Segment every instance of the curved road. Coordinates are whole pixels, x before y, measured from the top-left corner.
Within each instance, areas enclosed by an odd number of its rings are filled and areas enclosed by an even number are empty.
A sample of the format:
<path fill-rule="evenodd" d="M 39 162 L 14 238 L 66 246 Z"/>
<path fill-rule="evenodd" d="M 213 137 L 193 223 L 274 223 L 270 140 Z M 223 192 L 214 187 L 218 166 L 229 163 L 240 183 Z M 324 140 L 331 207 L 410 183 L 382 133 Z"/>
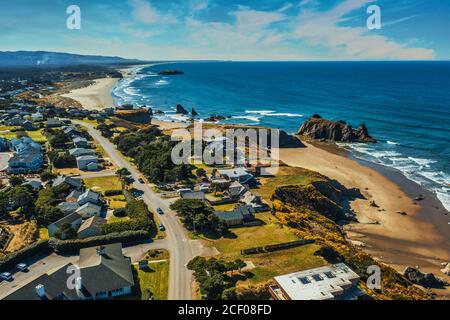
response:
<path fill-rule="evenodd" d="M 110 141 L 101 136 L 100 132 L 91 125 L 85 122 L 72 120 L 73 122 L 86 128 L 91 136 L 101 145 L 109 156 L 111 161 L 118 167 L 128 169 L 135 180 L 133 187 L 142 191 L 144 200 L 151 210 L 155 213 L 157 208 L 161 208 L 165 213 L 158 216 L 160 221 L 165 225 L 167 237 L 167 248 L 170 252 L 169 285 L 168 300 L 188 300 L 192 299 L 192 272 L 186 268 L 186 264 L 202 250 L 201 244 L 197 241 L 193 241 L 188 238 L 184 229 L 173 211 L 169 209 L 170 201 L 162 199 L 147 185 L 139 182 L 138 180 L 141 174 L 133 165 L 126 160 Z"/>

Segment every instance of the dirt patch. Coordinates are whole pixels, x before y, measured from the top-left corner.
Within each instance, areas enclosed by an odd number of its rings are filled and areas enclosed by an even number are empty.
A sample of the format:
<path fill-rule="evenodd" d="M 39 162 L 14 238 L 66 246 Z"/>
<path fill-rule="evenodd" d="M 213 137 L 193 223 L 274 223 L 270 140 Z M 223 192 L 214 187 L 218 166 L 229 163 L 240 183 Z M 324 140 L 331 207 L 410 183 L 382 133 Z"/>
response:
<path fill-rule="evenodd" d="M 29 245 L 36 241 L 39 237 L 39 230 L 37 224 L 34 222 L 25 222 L 25 223 L 14 225 L 10 225 L 6 226 L 7 228 L 13 236 L 6 249 L 5 248 L 5 253 L 9 253 L 17 251 Z"/>

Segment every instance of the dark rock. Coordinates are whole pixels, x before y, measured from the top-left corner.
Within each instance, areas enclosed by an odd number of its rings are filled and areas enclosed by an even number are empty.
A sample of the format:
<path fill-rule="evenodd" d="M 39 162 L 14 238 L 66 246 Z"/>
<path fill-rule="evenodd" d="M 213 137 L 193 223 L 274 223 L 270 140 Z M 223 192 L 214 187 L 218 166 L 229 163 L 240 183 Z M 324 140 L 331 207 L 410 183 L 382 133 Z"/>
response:
<path fill-rule="evenodd" d="M 378 208 L 379 207 L 376 203 L 376 202 L 372 200 L 371 202 L 370 200 L 370 205 L 371 207 L 375 207 Z"/>
<path fill-rule="evenodd" d="M 192 108 L 191 115 L 194 116 L 198 116 L 198 114 L 194 108 Z"/>
<path fill-rule="evenodd" d="M 407 213 L 403 211 L 397 211 L 398 214 L 405 216 L 407 215 Z"/>
<path fill-rule="evenodd" d="M 323 140 L 341 142 L 355 142 L 374 143 L 377 141 L 370 136 L 366 127 L 363 123 L 355 130 L 343 120 L 336 121 L 336 122 L 321 118 L 319 115 L 315 114 L 305 122 L 303 124 L 298 131 L 297 135 L 305 136 L 310 139 L 319 140 Z"/>
<path fill-rule="evenodd" d="M 160 110 L 156 110 L 152 112 L 155 114 L 164 114 L 164 112 Z"/>
<path fill-rule="evenodd" d="M 226 117 L 219 115 L 212 115 L 212 116 L 205 118 L 204 121 L 211 122 L 216 122 L 221 121 L 226 119 Z"/>
<path fill-rule="evenodd" d="M 413 199 L 416 201 L 421 201 L 425 199 L 423 195 L 420 195 L 415 198 Z"/>
<path fill-rule="evenodd" d="M 168 76 L 173 75 L 183 75 L 184 73 L 184 72 L 177 70 L 163 70 L 159 72 L 158 71 L 158 75 L 164 75 Z"/>
<path fill-rule="evenodd" d="M 176 112 L 177 114 L 181 114 L 186 115 L 190 113 L 180 104 L 179 103 L 176 107 Z"/>
<path fill-rule="evenodd" d="M 408 280 L 415 284 L 421 285 L 422 286 L 426 288 L 442 288 L 448 285 L 447 281 L 438 277 L 431 273 L 423 274 L 419 269 L 411 267 L 408 267 L 404 270 L 403 274 Z"/>
<path fill-rule="evenodd" d="M 289 134 L 282 130 L 280 130 L 279 133 L 279 147 L 282 148 L 298 148 L 305 147 L 305 146 L 300 140 L 300 139 L 295 136 Z M 269 146 L 271 146 L 271 144 L 269 141 Z M 268 136 L 271 137 L 271 135 Z"/>

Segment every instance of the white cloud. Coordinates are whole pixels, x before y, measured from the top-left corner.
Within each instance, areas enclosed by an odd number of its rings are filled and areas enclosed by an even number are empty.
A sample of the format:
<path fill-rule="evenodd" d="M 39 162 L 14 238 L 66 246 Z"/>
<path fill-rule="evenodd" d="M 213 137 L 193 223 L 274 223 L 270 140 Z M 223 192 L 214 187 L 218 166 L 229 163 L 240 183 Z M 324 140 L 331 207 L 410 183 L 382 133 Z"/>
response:
<path fill-rule="evenodd" d="M 246 32 L 252 32 L 257 31 L 263 29 L 267 27 L 273 23 L 281 21 L 286 19 L 286 17 L 283 13 L 279 12 L 275 12 L 259 11 L 245 8 L 231 13 L 236 19 L 236 26 L 238 30 Z"/>
<path fill-rule="evenodd" d="M 364 27 L 349 27 L 341 26 L 342 22 L 347 21 L 346 16 L 356 9 L 359 9 L 375 0 L 346 0 L 333 8 L 326 12 L 317 12 L 309 10 L 304 10 L 297 19 L 298 23 L 293 33 L 293 37 L 302 40 L 309 45 L 325 48 L 333 53 L 336 59 L 415 59 L 435 59 L 435 54 L 434 50 L 425 48 L 412 48 L 375 33 Z"/>
<path fill-rule="evenodd" d="M 141 0 L 130 0 L 130 4 L 132 5 L 133 9 L 133 13 L 136 19 L 140 22 L 146 24 L 156 24 L 161 23 L 170 24 L 177 23 L 177 18 L 170 14 L 164 14 L 155 9 L 149 1 Z"/>

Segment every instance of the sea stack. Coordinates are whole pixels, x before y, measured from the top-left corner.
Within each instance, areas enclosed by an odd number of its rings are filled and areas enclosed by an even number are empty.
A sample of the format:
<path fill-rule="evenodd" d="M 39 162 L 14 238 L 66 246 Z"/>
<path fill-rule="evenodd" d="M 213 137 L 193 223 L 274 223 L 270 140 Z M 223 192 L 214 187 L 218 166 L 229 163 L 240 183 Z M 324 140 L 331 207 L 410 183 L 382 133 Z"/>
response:
<path fill-rule="evenodd" d="M 186 115 L 190 113 L 180 104 L 179 103 L 176 107 L 176 112 L 177 114 L 181 114 Z"/>
<path fill-rule="evenodd" d="M 300 128 L 296 134 L 314 140 L 325 140 L 329 141 L 353 143 L 357 142 L 364 143 L 375 143 L 378 141 L 369 135 L 368 130 L 364 124 L 362 124 L 355 130 L 343 120 L 335 121 L 324 119 L 319 114 L 313 114 Z"/>
<path fill-rule="evenodd" d="M 177 70 L 163 70 L 159 72 L 158 71 L 158 75 L 163 75 L 167 76 L 176 75 L 183 75 L 184 73 L 184 72 Z"/>
<path fill-rule="evenodd" d="M 194 108 L 192 108 L 191 115 L 194 116 L 198 116 L 198 114 Z"/>

